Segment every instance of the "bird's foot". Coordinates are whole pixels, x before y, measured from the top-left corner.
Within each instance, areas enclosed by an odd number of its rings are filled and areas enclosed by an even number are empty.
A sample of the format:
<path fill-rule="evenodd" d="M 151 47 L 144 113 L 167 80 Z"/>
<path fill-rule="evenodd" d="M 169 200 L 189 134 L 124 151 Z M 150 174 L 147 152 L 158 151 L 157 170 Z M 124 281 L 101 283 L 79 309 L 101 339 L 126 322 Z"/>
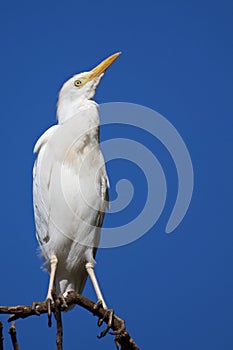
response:
<path fill-rule="evenodd" d="M 103 317 L 99 319 L 97 323 L 99 327 L 101 327 L 104 321 L 107 320 L 107 325 L 105 329 L 97 336 L 99 339 L 104 337 L 108 332 L 112 326 L 114 314 L 114 310 L 112 309 L 106 309 Z M 94 305 L 93 309 L 94 311 L 100 309 L 98 308 L 103 308 L 103 304 L 101 300 L 98 300 L 96 304 Z"/>
<path fill-rule="evenodd" d="M 35 314 L 39 316 L 40 314 L 39 310 L 38 309 L 40 305 L 44 304 L 44 302 L 33 302 L 32 305 L 32 309 L 35 313 Z"/>
<path fill-rule="evenodd" d="M 103 305 L 102 300 L 99 300 L 94 304 L 93 309 L 94 311 L 100 309 L 98 308 L 103 308 Z"/>
<path fill-rule="evenodd" d="M 48 327 L 50 327 L 51 329 L 52 325 L 52 312 L 51 310 L 53 301 L 51 297 L 47 297 L 46 300 L 48 317 Z"/>
<path fill-rule="evenodd" d="M 51 327 L 52 325 L 52 314 L 51 310 L 53 301 L 51 297 L 47 297 L 45 301 L 45 302 L 33 302 L 32 305 L 32 309 L 35 313 L 35 314 L 39 316 L 40 314 L 39 309 L 38 311 L 38 307 L 41 305 L 45 305 L 43 304 L 45 303 L 47 304 L 48 316 L 48 326 Z"/>
<path fill-rule="evenodd" d="M 112 326 L 114 314 L 114 310 L 112 309 L 107 309 L 105 312 L 104 316 L 98 320 L 98 326 L 100 327 L 103 323 L 106 318 L 108 320 L 106 328 L 97 336 L 99 339 L 104 337 L 109 331 Z"/>
<path fill-rule="evenodd" d="M 60 300 L 60 307 L 61 311 L 67 311 L 68 307 L 68 306 L 66 302 L 65 298 L 62 294 L 59 298 Z"/>

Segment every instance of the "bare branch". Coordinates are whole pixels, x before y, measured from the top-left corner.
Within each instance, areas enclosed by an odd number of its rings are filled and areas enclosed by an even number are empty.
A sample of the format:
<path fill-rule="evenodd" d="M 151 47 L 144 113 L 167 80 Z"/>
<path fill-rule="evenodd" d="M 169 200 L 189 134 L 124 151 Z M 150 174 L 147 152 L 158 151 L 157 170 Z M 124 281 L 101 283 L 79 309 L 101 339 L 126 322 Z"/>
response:
<path fill-rule="evenodd" d="M 62 319 L 60 307 L 60 300 L 55 295 L 54 301 L 55 299 L 55 307 L 54 314 L 56 321 L 57 330 L 56 337 L 56 342 L 57 350 L 62 350 L 63 346 L 63 334 Z"/>
<path fill-rule="evenodd" d="M 17 336 L 16 331 L 15 322 L 12 322 L 12 324 L 9 330 L 9 334 L 10 334 L 13 347 L 14 350 L 20 350 L 17 340 Z"/>
<path fill-rule="evenodd" d="M 25 318 L 33 315 L 37 315 L 47 313 L 47 302 L 39 302 L 36 307 L 22 305 L 16 306 L 0 306 L 0 314 L 12 314 L 7 321 L 12 321 L 21 318 Z M 96 303 L 75 292 L 70 291 L 64 299 L 68 307 L 69 306 L 74 305 L 78 305 L 84 308 L 100 319 L 103 319 L 107 325 L 109 320 L 109 315 L 103 307 L 96 308 Z M 111 328 L 115 336 L 115 342 L 117 346 L 121 346 L 121 350 L 139 350 L 139 348 L 126 330 L 124 320 L 115 315 L 114 314 Z M 58 342 L 58 335 L 60 340 L 62 345 L 62 328 L 59 329 L 59 336 L 57 328 L 57 340 Z M 62 305 L 61 301 L 57 298 L 57 308 L 62 310 Z M 55 304 L 53 304 L 51 308 L 52 312 L 55 312 Z M 60 350 L 63 348 L 59 348 Z"/>
<path fill-rule="evenodd" d="M 3 350 L 3 339 L 4 341 L 3 332 L 3 324 L 1 320 L 0 322 L 0 350 Z"/>

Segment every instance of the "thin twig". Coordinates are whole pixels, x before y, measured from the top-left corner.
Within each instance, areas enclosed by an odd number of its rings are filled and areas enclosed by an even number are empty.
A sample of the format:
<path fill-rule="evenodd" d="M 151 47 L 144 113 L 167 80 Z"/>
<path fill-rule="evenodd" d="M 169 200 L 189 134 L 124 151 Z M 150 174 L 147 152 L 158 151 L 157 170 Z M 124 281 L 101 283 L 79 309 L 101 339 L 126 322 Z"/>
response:
<path fill-rule="evenodd" d="M 57 350 L 62 350 L 63 346 L 63 334 L 62 319 L 60 305 L 60 301 L 55 294 L 54 298 L 55 302 L 55 307 L 54 314 L 56 321 L 57 332 L 56 333 L 56 342 Z"/>
<path fill-rule="evenodd" d="M 16 331 L 15 322 L 12 322 L 12 324 L 9 330 L 9 334 L 10 334 L 13 347 L 14 350 L 20 350 L 17 340 L 17 336 Z"/>
<path fill-rule="evenodd" d="M 4 341 L 3 332 L 3 324 L 1 320 L 0 321 L 0 350 L 3 350 L 3 339 Z"/>
<path fill-rule="evenodd" d="M 0 306 L 0 314 L 11 314 L 8 320 L 9 322 L 20 318 L 25 318 L 33 315 L 37 315 L 47 313 L 47 302 L 39 302 L 36 308 L 31 306 L 22 305 L 18 306 Z M 105 323 L 108 324 L 109 318 L 109 314 L 106 315 L 106 310 L 101 307 L 97 308 L 95 307 L 96 303 L 75 292 L 70 291 L 64 299 L 68 307 L 72 305 L 78 305 L 84 308 L 99 318 L 104 320 Z M 124 320 L 114 315 L 111 327 L 115 335 L 115 341 L 118 346 L 121 346 L 121 350 L 139 350 L 139 348 L 126 330 Z M 50 310 L 53 312 L 55 311 L 55 306 L 53 303 Z"/>

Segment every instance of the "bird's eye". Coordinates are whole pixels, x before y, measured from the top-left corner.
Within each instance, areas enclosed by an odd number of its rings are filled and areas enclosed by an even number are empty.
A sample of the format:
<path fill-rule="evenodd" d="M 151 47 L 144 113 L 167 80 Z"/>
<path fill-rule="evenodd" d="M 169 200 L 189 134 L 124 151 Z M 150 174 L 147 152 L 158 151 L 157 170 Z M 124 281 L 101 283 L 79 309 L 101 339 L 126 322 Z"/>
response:
<path fill-rule="evenodd" d="M 78 87 L 82 85 L 82 81 L 80 80 L 76 80 L 74 83 L 75 86 Z"/>

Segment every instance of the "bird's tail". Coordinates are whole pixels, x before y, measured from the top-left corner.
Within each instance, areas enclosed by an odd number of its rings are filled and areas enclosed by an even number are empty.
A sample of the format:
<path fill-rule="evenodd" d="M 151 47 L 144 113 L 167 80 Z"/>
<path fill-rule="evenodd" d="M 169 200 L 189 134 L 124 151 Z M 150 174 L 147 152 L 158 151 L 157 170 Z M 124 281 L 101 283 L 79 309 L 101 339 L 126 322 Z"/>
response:
<path fill-rule="evenodd" d="M 58 281 L 56 281 L 56 290 L 57 294 L 61 295 L 66 298 L 68 292 L 70 291 L 74 291 L 79 294 L 81 294 L 83 290 L 86 283 L 87 277 L 87 273 L 85 269 L 80 269 L 74 273 L 72 273 L 72 276 L 68 276 L 71 278 L 61 279 Z M 67 311 L 71 310 L 74 306 L 74 305 L 68 307 Z"/>

